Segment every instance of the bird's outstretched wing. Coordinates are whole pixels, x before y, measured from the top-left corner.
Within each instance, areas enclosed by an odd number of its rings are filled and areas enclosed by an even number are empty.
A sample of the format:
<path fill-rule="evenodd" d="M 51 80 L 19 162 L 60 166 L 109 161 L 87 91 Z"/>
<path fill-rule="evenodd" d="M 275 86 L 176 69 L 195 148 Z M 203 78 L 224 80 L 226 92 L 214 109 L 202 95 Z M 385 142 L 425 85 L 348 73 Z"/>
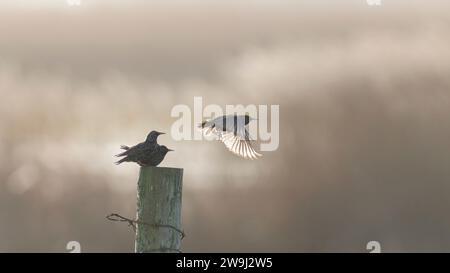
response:
<path fill-rule="evenodd" d="M 199 125 L 198 127 L 202 130 L 205 135 L 214 135 L 232 152 L 237 155 L 247 159 L 256 159 L 262 155 L 255 151 L 251 144 L 252 140 L 249 135 L 248 131 L 245 126 L 245 119 L 241 117 L 235 120 L 235 116 L 226 116 L 217 118 L 211 121 L 206 121 Z"/>
<path fill-rule="evenodd" d="M 235 154 L 244 158 L 252 159 L 252 160 L 262 156 L 252 147 L 251 142 L 248 131 L 244 128 L 241 133 L 239 131 L 235 134 L 231 132 L 222 132 L 219 138 L 229 150 Z"/>

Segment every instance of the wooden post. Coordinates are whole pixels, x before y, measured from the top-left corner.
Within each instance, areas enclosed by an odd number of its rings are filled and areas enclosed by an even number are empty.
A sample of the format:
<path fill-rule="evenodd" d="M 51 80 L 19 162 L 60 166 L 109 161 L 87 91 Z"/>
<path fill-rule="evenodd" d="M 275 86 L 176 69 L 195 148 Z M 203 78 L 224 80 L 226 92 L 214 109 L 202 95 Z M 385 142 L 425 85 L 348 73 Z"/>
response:
<path fill-rule="evenodd" d="M 181 229 L 182 179 L 183 173 L 183 169 L 176 168 L 154 167 L 141 167 L 138 183 L 137 194 L 137 225 L 135 243 L 135 252 L 139 253 L 146 252 L 179 252 L 182 238 Z"/>

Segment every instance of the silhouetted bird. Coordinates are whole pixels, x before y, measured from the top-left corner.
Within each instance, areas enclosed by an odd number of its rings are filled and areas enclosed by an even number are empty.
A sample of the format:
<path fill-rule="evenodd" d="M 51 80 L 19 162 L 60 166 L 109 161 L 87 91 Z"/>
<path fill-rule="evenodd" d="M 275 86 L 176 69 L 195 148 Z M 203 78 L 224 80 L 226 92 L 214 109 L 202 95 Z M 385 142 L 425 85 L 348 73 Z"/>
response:
<path fill-rule="evenodd" d="M 166 155 L 169 151 L 173 151 L 174 150 L 170 149 L 163 145 L 157 145 L 155 151 L 149 156 L 144 158 L 139 162 L 137 163 L 140 164 L 142 166 L 158 166 L 164 159 Z"/>
<path fill-rule="evenodd" d="M 255 159 L 262 155 L 256 152 L 251 143 L 251 139 L 248 131 L 246 127 L 251 120 L 256 120 L 247 115 L 229 115 L 225 116 L 221 116 L 209 121 L 205 121 L 198 126 L 204 131 L 206 135 L 213 134 L 218 136 L 219 140 L 223 142 L 228 149 L 235 154 L 244 158 Z"/>
<path fill-rule="evenodd" d="M 147 137 L 146 141 L 138 144 L 132 147 L 130 147 L 123 145 L 120 148 L 125 150 L 125 151 L 117 155 L 117 157 L 126 156 L 115 163 L 118 164 L 124 162 L 135 162 L 142 166 L 156 166 L 161 163 L 168 151 L 173 151 L 164 146 L 160 146 L 157 142 L 157 137 L 163 133 L 152 131 Z"/>
<path fill-rule="evenodd" d="M 155 131 L 151 131 L 147 136 L 147 137 L 145 141 L 134 146 L 130 148 L 130 147 L 122 144 L 120 148 L 126 150 L 126 151 L 116 155 L 118 157 L 127 155 L 131 153 L 133 153 L 137 150 L 145 148 L 153 148 L 150 146 L 158 144 L 157 143 L 157 140 L 158 136 L 165 133 Z"/>

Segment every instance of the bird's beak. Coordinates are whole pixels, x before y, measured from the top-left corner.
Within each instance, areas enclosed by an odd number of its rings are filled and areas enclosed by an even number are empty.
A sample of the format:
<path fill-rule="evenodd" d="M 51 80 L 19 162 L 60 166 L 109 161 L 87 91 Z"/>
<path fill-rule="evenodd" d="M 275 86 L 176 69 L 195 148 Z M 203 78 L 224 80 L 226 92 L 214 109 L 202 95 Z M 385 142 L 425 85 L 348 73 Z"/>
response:
<path fill-rule="evenodd" d="M 169 149 L 167 150 L 169 151 L 173 151 L 175 150 Z"/>
<path fill-rule="evenodd" d="M 166 134 L 163 132 L 158 132 L 157 131 L 158 135 Z"/>

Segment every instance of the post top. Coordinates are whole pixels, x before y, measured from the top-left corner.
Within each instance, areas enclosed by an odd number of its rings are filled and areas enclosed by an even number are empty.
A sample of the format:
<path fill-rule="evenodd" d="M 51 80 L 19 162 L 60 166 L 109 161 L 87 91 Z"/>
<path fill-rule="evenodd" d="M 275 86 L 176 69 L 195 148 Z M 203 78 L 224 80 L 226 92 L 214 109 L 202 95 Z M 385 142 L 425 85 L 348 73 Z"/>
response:
<path fill-rule="evenodd" d="M 141 168 L 142 170 L 153 169 L 161 170 L 166 171 L 183 171 L 183 169 L 181 168 L 165 167 L 146 166 L 142 166 Z"/>

